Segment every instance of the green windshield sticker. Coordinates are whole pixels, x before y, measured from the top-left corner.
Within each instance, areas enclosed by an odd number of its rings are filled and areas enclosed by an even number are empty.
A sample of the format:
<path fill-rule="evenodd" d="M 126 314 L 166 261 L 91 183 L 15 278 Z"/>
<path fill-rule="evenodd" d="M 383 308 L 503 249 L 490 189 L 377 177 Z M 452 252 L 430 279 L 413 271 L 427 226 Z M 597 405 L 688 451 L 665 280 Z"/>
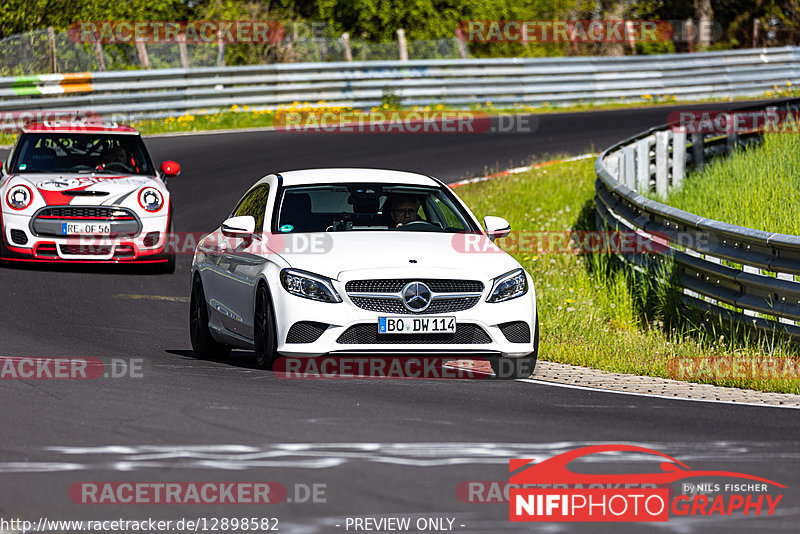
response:
<path fill-rule="evenodd" d="M 285 233 L 291 232 L 294 228 L 293 225 L 287 224 L 280 226 L 279 231 Z"/>

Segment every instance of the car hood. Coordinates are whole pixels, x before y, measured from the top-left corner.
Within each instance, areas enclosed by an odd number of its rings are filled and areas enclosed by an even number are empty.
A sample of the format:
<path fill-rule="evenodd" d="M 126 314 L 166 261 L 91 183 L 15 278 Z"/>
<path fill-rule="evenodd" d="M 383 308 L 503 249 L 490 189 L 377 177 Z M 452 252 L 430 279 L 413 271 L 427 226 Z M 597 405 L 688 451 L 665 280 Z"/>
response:
<path fill-rule="evenodd" d="M 273 235 L 270 246 L 292 267 L 343 280 L 351 279 L 357 276 L 370 276 L 369 270 L 376 277 L 451 276 L 455 277 L 470 276 L 486 280 L 519 267 L 518 262 L 491 242 L 484 235 L 399 231 L 363 231 L 359 232 L 292 234 L 281 234 Z"/>
<path fill-rule="evenodd" d="M 139 189 L 146 186 L 154 187 L 165 193 L 165 188 L 159 179 L 149 176 L 121 174 L 49 173 L 25 173 L 12 176 L 9 183 L 22 181 L 30 184 L 37 189 L 47 205 L 79 204 L 84 205 L 114 205 L 119 204 Z"/>

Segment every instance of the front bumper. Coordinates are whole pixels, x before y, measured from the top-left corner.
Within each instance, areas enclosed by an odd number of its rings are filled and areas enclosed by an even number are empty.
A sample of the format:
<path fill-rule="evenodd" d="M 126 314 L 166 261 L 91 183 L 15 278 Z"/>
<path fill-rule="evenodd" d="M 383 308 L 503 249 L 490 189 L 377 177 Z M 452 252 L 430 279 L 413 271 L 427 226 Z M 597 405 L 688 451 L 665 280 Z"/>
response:
<path fill-rule="evenodd" d="M 167 209 L 163 216 L 140 218 L 140 231 L 136 235 L 112 236 L 95 236 L 89 235 L 71 236 L 37 235 L 31 227 L 31 220 L 29 216 L 3 212 L 2 217 L 2 228 L 6 251 L 2 258 L 11 261 L 77 263 L 162 263 L 168 261 L 166 246 L 168 241 L 169 213 Z M 154 239 L 156 232 L 158 237 Z"/>
<path fill-rule="evenodd" d="M 481 297 L 476 305 L 466 310 L 441 314 L 407 314 L 408 319 L 450 316 L 455 317 L 457 325 L 456 335 L 434 334 L 407 334 L 379 335 L 377 331 L 378 317 L 399 315 L 370 311 L 357 307 L 344 290 L 343 284 L 334 282 L 343 303 L 322 303 L 289 294 L 282 287 L 273 285 L 272 297 L 276 316 L 278 339 L 278 353 L 291 357 L 313 357 L 325 355 L 370 354 L 416 355 L 423 354 L 435 356 L 474 355 L 518 357 L 533 353 L 536 314 L 535 291 L 529 278 L 529 292 L 521 297 L 501 303 L 489 303 L 485 302 L 491 284 L 487 284 Z M 299 324 L 315 324 L 318 330 L 308 337 L 319 336 L 311 342 L 298 342 L 296 329 L 290 337 L 290 328 Z M 526 324 L 529 335 L 527 342 L 518 342 L 520 335 L 508 336 L 510 324 L 515 324 L 523 332 L 522 323 Z"/>

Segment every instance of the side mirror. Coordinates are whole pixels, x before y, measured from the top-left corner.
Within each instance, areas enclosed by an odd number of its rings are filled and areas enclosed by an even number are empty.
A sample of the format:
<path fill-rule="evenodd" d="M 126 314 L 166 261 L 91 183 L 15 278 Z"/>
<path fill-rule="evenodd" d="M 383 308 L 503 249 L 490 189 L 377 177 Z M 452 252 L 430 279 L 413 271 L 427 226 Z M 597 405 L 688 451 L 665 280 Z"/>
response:
<path fill-rule="evenodd" d="M 488 237 L 493 241 L 496 239 L 503 238 L 509 235 L 511 230 L 510 223 L 504 218 L 493 216 L 486 216 L 484 219 L 484 224 Z"/>
<path fill-rule="evenodd" d="M 228 237 L 245 238 L 252 236 L 255 231 L 255 219 L 251 216 L 240 216 L 230 218 L 224 221 L 221 228 L 222 234 Z"/>
<path fill-rule="evenodd" d="M 160 170 L 162 174 L 167 178 L 175 177 L 179 175 L 181 171 L 180 165 L 176 162 L 172 161 L 166 161 L 161 164 Z"/>

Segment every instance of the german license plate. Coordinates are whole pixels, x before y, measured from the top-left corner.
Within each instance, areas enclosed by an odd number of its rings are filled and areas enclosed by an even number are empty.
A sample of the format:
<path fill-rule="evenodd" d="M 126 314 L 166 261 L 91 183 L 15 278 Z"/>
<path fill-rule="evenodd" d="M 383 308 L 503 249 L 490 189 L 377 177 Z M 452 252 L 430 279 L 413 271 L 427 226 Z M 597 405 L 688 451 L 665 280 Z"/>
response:
<path fill-rule="evenodd" d="M 61 235 L 108 235 L 111 231 L 110 223 L 62 223 L 61 230 Z"/>
<path fill-rule="evenodd" d="M 456 332 L 456 322 L 455 317 L 450 316 L 446 317 L 378 317 L 378 334 L 399 334 L 442 333 L 451 334 Z"/>

